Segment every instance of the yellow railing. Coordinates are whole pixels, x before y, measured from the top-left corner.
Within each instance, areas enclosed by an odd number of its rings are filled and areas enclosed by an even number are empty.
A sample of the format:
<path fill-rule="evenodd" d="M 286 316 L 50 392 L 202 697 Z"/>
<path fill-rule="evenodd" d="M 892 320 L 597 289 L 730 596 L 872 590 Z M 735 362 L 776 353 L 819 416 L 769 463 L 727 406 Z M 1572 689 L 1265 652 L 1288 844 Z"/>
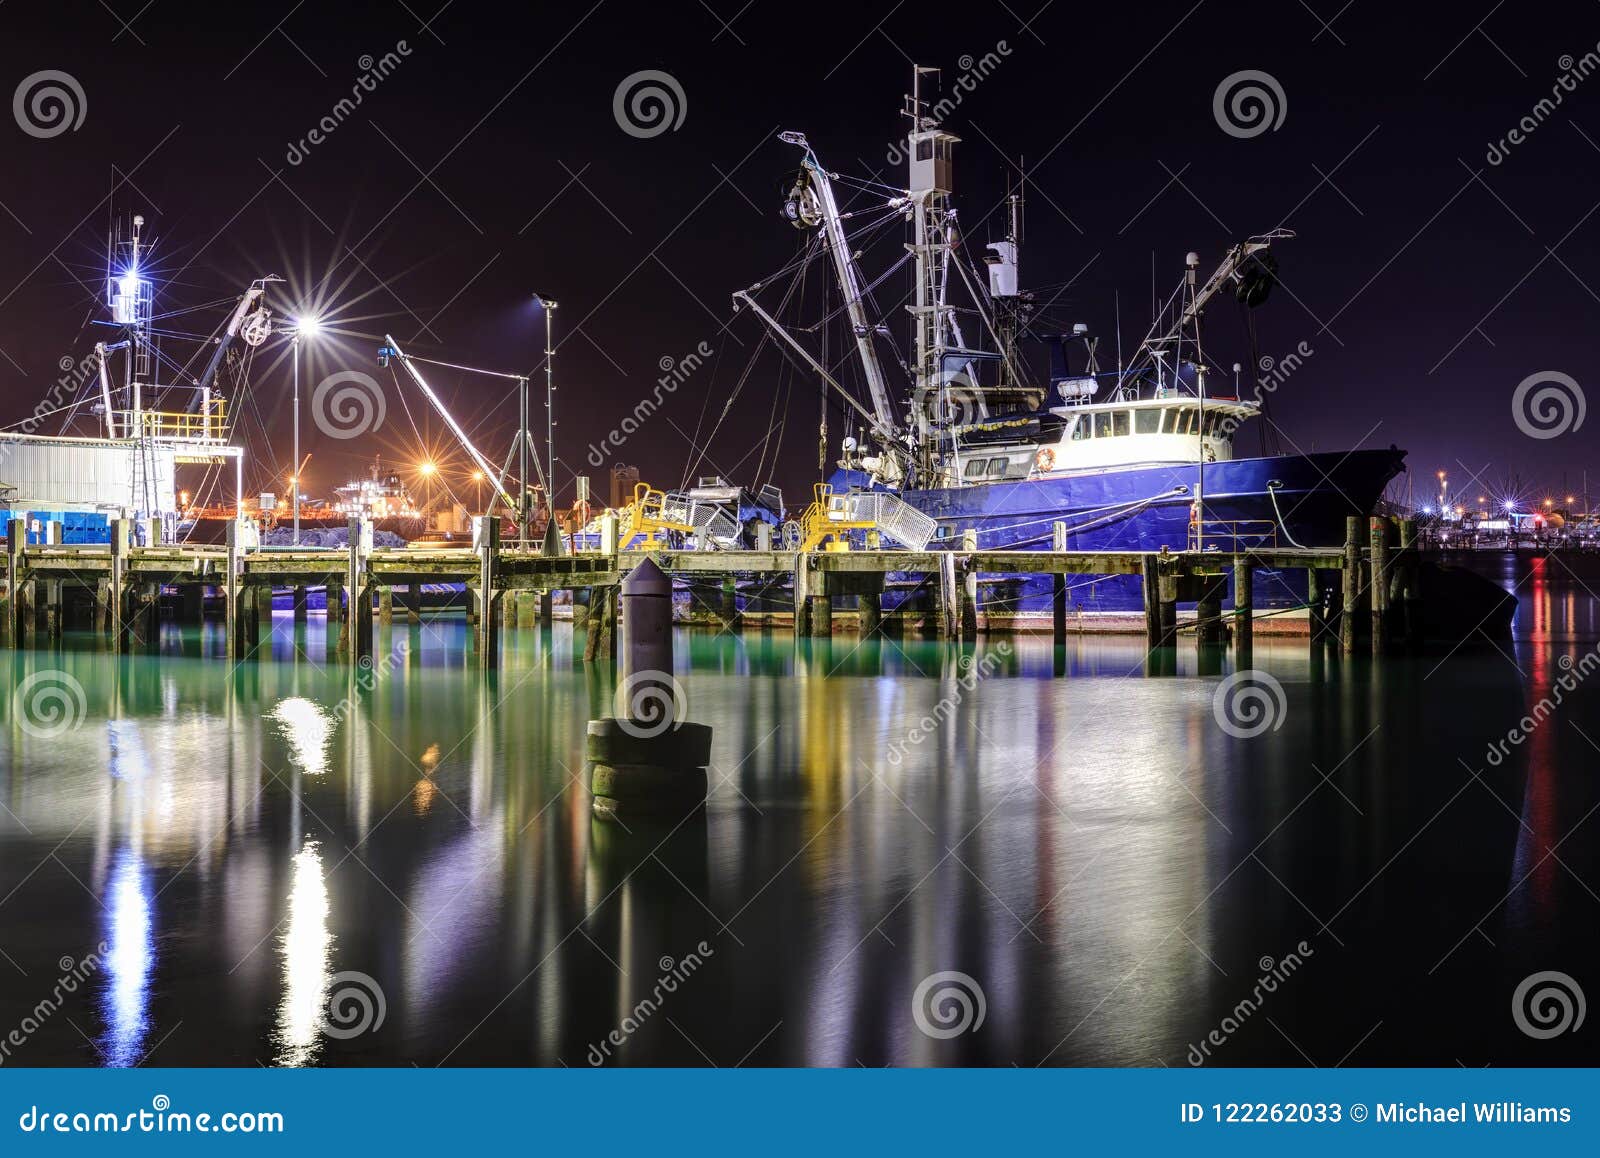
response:
<path fill-rule="evenodd" d="M 635 501 L 624 508 L 618 543 L 626 544 L 640 534 L 652 542 L 660 531 L 671 531 L 686 533 L 694 531 L 692 525 L 673 518 L 665 509 L 665 493 L 655 489 L 644 483 L 638 483 L 635 488 Z"/>
<path fill-rule="evenodd" d="M 138 412 L 126 411 L 119 414 L 121 430 L 132 432 L 136 422 L 138 434 L 143 437 L 174 440 L 223 442 L 227 437 L 225 401 L 219 398 L 212 400 L 203 412 L 172 412 L 143 410 Z"/>
<path fill-rule="evenodd" d="M 804 514 L 801 523 L 802 536 L 799 550 L 808 552 L 821 548 L 828 550 L 848 550 L 848 540 L 846 533 L 851 530 L 871 530 L 877 527 L 876 521 L 851 519 L 846 496 L 833 494 L 830 484 L 820 483 L 814 485 L 814 501 Z"/>

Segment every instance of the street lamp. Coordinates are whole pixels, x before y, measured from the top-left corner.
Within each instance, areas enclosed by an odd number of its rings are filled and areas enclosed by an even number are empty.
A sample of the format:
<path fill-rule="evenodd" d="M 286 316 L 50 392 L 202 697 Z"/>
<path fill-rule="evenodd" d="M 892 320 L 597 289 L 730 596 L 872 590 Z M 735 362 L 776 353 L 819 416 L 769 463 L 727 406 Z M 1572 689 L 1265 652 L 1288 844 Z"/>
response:
<path fill-rule="evenodd" d="M 297 547 L 300 543 L 300 482 L 299 478 L 300 462 L 299 446 L 300 418 L 299 354 L 301 337 L 314 338 L 321 330 L 320 320 L 313 317 L 304 317 L 296 320 L 292 341 L 293 383 L 293 446 L 292 453 L 295 464 L 295 474 L 291 475 L 293 520 L 293 544 Z"/>
<path fill-rule="evenodd" d="M 554 391 L 553 378 L 553 314 L 560 304 L 545 295 L 535 293 L 532 298 L 544 311 L 546 326 L 546 341 L 545 358 L 547 401 L 547 499 L 553 514 L 556 485 L 555 462 L 553 443 L 553 395 Z"/>

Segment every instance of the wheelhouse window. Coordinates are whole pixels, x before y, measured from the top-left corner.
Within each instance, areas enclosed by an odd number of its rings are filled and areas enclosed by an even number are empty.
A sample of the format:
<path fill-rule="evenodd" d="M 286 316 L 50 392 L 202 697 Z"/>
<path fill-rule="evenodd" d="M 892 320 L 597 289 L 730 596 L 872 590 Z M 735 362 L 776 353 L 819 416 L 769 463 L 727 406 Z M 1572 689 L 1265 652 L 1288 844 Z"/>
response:
<path fill-rule="evenodd" d="M 1098 412 L 1093 415 L 1096 438 L 1108 437 L 1112 436 L 1112 415 L 1108 412 Z"/>
<path fill-rule="evenodd" d="M 980 458 L 969 459 L 965 466 L 963 473 L 966 479 L 978 479 L 983 477 L 985 473 L 986 461 Z"/>
<path fill-rule="evenodd" d="M 1004 478 L 1009 461 L 1006 457 L 990 458 L 987 463 L 986 474 L 987 478 Z"/>
<path fill-rule="evenodd" d="M 1154 434 L 1159 432 L 1161 415 L 1161 411 L 1157 409 L 1140 409 L 1133 412 L 1134 422 L 1134 432 L 1138 434 Z"/>
<path fill-rule="evenodd" d="M 1113 420 L 1113 435 L 1118 436 L 1126 436 L 1129 432 L 1130 424 L 1129 411 L 1116 411 L 1112 416 Z"/>
<path fill-rule="evenodd" d="M 1092 436 L 1092 427 L 1088 416 L 1079 416 L 1074 418 L 1070 435 L 1070 439 L 1074 441 L 1087 439 Z"/>

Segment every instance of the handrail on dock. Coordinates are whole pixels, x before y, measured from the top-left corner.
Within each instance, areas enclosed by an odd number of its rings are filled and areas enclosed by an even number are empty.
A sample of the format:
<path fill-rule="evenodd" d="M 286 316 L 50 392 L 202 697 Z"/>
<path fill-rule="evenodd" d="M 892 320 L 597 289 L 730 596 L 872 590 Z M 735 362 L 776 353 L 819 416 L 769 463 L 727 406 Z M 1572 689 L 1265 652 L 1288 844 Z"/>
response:
<path fill-rule="evenodd" d="M 1233 550 L 978 550 L 971 535 L 938 550 L 841 550 L 807 537 L 811 550 L 679 550 L 648 540 L 643 547 L 552 555 L 502 544 L 493 520 L 475 547 L 370 548 L 356 528 L 347 547 L 242 547 L 232 523 L 227 544 L 130 544 L 130 520 L 113 520 L 109 545 L 26 544 L 22 520 L 9 521 L 0 636 L 14 643 L 58 635 L 70 592 L 93 592 L 96 624 L 117 640 L 152 636 L 162 588 L 178 588 L 188 605 L 203 607 L 206 588 L 217 591 L 225 602 L 231 653 L 243 654 L 248 636 L 269 621 L 272 588 L 325 585 L 344 645 L 358 655 L 370 654 L 373 600 L 384 609 L 394 589 L 432 583 L 463 584 L 480 611 L 480 648 L 492 655 L 505 597 L 510 596 L 512 621 L 525 619 L 521 601 L 538 593 L 540 617 L 547 623 L 552 590 L 588 591 L 601 628 L 615 620 L 616 589 L 623 575 L 646 558 L 692 585 L 721 580 L 720 616 L 729 626 L 739 620 L 737 578 L 771 576 L 792 584 L 795 631 L 829 635 L 835 598 L 855 595 L 864 631 L 880 628 L 881 596 L 892 575 L 922 576 L 935 590 L 931 618 L 947 638 L 974 639 L 979 628 L 979 576 L 1051 576 L 1053 636 L 1064 643 L 1067 575 L 1140 577 L 1147 637 L 1152 648 L 1171 646 L 1177 634 L 1177 603 L 1196 604 L 1195 631 L 1202 644 L 1224 642 L 1230 631 L 1241 650 L 1249 647 L 1253 619 L 1252 583 L 1255 570 L 1305 571 L 1313 640 L 1336 633 L 1343 650 L 1354 651 L 1362 608 L 1370 614 L 1374 649 L 1383 650 L 1397 623 L 1410 639 L 1419 632 L 1416 524 L 1377 518 L 1348 520 L 1344 545 L 1319 548 L 1263 546 Z M 1221 605 L 1231 578 L 1235 601 L 1226 620 Z M 345 591 L 352 595 L 348 616 L 342 611 Z"/>

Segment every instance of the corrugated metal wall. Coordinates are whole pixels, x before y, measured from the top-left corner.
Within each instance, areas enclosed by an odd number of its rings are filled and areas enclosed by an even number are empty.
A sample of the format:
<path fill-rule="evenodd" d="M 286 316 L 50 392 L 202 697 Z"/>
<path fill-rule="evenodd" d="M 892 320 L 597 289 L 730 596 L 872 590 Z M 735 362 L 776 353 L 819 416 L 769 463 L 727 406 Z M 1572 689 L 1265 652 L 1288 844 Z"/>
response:
<path fill-rule="evenodd" d="M 153 446 L 140 452 L 134 442 L 0 437 L 0 496 L 11 510 L 93 511 L 153 515 L 176 511 L 176 464 L 174 451 Z M 147 489 L 143 476 L 150 475 Z"/>

